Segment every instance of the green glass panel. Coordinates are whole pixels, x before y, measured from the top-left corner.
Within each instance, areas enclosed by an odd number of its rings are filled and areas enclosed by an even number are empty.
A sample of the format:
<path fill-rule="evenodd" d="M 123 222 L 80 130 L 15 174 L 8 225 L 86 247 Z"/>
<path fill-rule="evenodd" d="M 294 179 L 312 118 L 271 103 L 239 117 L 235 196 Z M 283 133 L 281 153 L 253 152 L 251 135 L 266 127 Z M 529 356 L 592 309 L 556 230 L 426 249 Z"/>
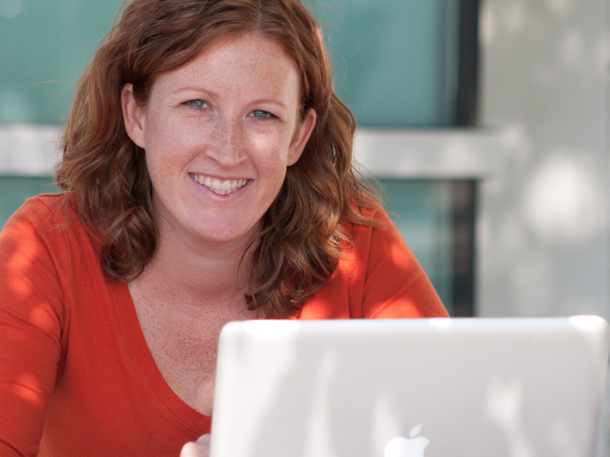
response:
<path fill-rule="evenodd" d="M 353 111 L 360 125 L 370 127 L 435 127 L 452 125 L 455 121 L 455 107 L 457 88 L 457 58 L 458 52 L 459 0 L 326 0 L 323 5 L 315 3 L 310 6 L 324 26 L 324 35 L 334 62 L 336 92 Z"/>
<path fill-rule="evenodd" d="M 88 1 L 78 0 L 0 0 L 0 89 L 0 123 L 42 123 L 49 124 L 60 123 L 69 112 L 74 85 L 84 70 L 98 44 L 108 31 L 121 4 L 121 0 Z"/>
<path fill-rule="evenodd" d="M 24 203 L 27 198 L 44 193 L 56 193 L 60 191 L 54 183 L 54 179 L 50 177 L 0 177 L 0 228 L 4 226 L 6 222 L 15 211 Z"/>
<path fill-rule="evenodd" d="M 374 127 L 402 127 L 447 126 L 453 123 L 457 69 L 458 0 L 325 0 L 326 6 L 311 3 L 310 7 L 325 25 L 324 33 L 335 63 L 337 92 L 354 111 L 361 126 Z M 87 1 L 81 0 L 0 0 L 0 123 L 59 123 L 67 116 L 75 83 L 85 68 L 98 44 L 108 31 L 122 0 Z"/>
<path fill-rule="evenodd" d="M 451 191 L 451 181 L 429 181 L 389 179 L 379 179 L 380 183 L 383 189 L 384 206 L 397 228 L 428 276 L 447 309 L 451 314 L 453 301 L 453 264 L 454 226 L 452 214 Z"/>

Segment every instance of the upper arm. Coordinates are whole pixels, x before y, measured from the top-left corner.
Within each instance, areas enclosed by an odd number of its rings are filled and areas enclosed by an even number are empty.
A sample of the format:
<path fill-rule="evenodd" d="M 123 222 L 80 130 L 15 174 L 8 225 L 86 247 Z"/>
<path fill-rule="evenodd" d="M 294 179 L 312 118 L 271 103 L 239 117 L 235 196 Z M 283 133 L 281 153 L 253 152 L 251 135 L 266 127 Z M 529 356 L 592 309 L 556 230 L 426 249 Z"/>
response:
<path fill-rule="evenodd" d="M 0 417 L 0 455 L 36 455 L 42 433 L 47 405 L 54 386 L 61 353 L 61 336 L 64 317 L 62 292 L 59 277 L 58 259 L 50 249 L 48 234 L 33 213 L 30 203 L 30 211 L 20 209 L 9 221 L 0 234 L 0 403 L 2 410 Z"/>

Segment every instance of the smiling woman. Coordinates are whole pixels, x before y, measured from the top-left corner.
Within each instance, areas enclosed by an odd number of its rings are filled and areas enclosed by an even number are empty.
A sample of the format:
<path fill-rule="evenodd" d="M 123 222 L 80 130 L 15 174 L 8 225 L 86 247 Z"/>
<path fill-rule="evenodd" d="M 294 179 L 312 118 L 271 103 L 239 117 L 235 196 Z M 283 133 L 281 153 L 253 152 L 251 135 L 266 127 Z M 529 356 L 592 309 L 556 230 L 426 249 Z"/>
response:
<path fill-rule="evenodd" d="M 406 318 L 447 315 L 445 309 L 422 270 L 368 187 L 361 183 L 351 164 L 354 117 L 333 92 L 320 29 L 299 0 L 133 0 L 98 51 L 80 82 L 62 143 L 63 154 L 56 179 L 64 194 L 30 199 L 7 223 L 0 237 L 0 403 L 12 414 L 0 415 L 0 455 L 54 456 L 88 455 L 177 456 L 184 444 L 210 432 L 217 343 L 220 328 L 229 321 L 260 318 L 323 319 L 344 318 Z M 206 456 L 207 437 L 184 447 L 183 455 L 200 452 Z"/>
<path fill-rule="evenodd" d="M 127 131 L 133 142 L 145 151 L 147 166 L 153 189 L 153 204 L 161 217 L 159 229 L 175 250 L 187 246 L 182 255 L 189 256 L 192 245 L 204 244 L 233 243 L 243 252 L 260 231 L 259 222 L 278 194 L 284 181 L 287 168 L 297 162 L 314 127 L 316 115 L 311 108 L 301 115 L 299 77 L 295 64 L 275 41 L 251 32 L 231 39 L 221 39 L 185 66 L 160 76 L 154 85 L 146 105 L 142 106 L 135 100 L 132 84 L 123 87 L 123 107 Z"/>

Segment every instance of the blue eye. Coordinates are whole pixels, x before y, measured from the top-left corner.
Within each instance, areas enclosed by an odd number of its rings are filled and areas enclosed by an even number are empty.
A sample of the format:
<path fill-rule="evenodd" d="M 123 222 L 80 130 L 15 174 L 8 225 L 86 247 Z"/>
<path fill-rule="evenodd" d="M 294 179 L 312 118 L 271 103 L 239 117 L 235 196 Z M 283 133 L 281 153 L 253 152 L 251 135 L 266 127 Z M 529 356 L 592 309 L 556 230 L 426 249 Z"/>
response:
<path fill-rule="evenodd" d="M 261 110 L 256 110 L 252 112 L 252 116 L 258 119 L 265 120 L 276 118 L 276 116 L 268 112 Z"/>
<path fill-rule="evenodd" d="M 208 105 L 206 101 L 199 99 L 195 99 L 197 100 L 192 100 L 185 102 L 188 106 L 199 109 L 202 109 L 208 107 Z"/>

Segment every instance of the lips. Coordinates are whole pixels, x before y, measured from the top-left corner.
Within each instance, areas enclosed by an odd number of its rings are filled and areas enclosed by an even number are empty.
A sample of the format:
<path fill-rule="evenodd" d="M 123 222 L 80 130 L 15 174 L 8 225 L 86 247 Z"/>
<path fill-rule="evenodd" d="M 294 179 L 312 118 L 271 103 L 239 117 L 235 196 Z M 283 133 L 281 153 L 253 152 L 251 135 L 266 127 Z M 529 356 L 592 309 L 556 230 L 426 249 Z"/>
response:
<path fill-rule="evenodd" d="M 245 179 L 233 180 L 222 180 L 203 175 L 190 173 L 191 177 L 201 185 L 207 188 L 218 195 L 228 195 L 238 190 L 246 185 L 249 180 Z"/>

